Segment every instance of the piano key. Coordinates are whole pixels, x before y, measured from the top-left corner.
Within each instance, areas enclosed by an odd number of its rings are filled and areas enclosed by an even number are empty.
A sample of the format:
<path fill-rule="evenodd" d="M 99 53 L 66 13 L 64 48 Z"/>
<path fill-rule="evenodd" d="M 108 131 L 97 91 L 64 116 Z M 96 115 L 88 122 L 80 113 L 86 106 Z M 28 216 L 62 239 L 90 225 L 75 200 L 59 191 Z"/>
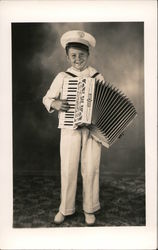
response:
<path fill-rule="evenodd" d="M 72 122 L 72 124 L 74 119 L 72 118 L 67 118 L 63 121 L 66 122 Z"/>
<path fill-rule="evenodd" d="M 74 86 L 72 87 L 68 87 L 68 93 L 70 89 L 76 90 L 78 88 Z"/>

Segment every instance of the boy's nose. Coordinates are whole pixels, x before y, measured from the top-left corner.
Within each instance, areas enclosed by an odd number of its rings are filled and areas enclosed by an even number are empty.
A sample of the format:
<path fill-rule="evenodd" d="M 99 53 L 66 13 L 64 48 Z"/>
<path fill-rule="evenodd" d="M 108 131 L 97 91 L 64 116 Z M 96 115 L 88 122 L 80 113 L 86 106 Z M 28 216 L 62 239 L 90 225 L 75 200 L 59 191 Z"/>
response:
<path fill-rule="evenodd" d="M 76 60 L 80 60 L 80 55 L 77 55 L 76 58 Z"/>

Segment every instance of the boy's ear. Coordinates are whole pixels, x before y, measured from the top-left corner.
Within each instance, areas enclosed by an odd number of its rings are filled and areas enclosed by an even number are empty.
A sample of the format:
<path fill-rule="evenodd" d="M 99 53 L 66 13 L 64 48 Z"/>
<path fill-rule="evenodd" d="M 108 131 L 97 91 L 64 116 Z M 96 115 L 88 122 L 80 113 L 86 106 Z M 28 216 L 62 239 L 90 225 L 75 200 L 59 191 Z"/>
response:
<path fill-rule="evenodd" d="M 66 58 L 69 63 L 70 60 L 68 54 L 67 56 L 66 54 Z"/>

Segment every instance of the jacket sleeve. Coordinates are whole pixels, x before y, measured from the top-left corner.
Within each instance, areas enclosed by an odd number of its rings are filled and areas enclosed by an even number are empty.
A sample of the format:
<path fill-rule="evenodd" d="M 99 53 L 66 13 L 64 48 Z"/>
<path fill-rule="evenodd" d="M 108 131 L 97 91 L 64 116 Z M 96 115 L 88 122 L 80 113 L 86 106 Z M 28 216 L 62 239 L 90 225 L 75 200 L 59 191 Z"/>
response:
<path fill-rule="evenodd" d="M 51 106 L 54 100 L 59 98 L 62 90 L 62 88 L 64 76 L 65 75 L 64 72 L 62 72 L 58 74 L 53 81 L 45 96 L 43 98 L 43 104 L 44 104 L 46 108 L 49 113 L 52 113 L 54 110 Z"/>

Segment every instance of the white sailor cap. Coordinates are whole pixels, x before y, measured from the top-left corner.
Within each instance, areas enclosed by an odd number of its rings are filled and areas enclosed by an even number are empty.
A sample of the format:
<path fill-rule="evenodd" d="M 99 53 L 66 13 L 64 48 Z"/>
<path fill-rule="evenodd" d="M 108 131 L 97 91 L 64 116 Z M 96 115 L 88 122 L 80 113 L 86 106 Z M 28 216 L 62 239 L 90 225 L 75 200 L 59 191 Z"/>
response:
<path fill-rule="evenodd" d="M 94 37 L 90 34 L 86 32 L 79 30 L 73 30 L 69 31 L 63 34 L 60 40 L 62 46 L 65 50 L 67 44 L 72 43 L 80 43 L 85 45 L 89 47 L 87 48 L 94 47 L 95 47 L 96 43 L 96 41 Z"/>

